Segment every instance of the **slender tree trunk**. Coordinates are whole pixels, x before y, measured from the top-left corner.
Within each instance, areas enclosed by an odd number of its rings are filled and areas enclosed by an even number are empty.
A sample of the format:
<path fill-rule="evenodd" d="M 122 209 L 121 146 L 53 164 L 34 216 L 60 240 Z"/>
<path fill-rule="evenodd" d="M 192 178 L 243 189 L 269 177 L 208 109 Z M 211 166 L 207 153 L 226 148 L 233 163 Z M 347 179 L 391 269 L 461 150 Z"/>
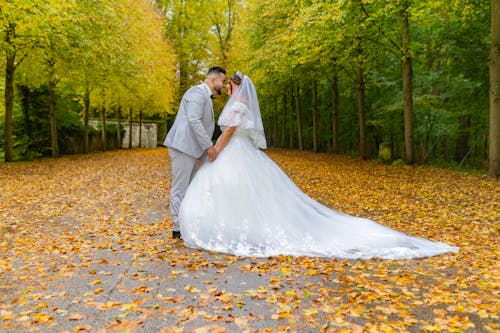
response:
<path fill-rule="evenodd" d="M 285 92 L 283 94 L 283 108 L 282 113 L 281 132 L 281 143 L 280 145 L 282 148 L 285 147 L 286 129 L 286 110 L 287 102 L 286 93 L 286 89 Z"/>
<path fill-rule="evenodd" d="M 297 128 L 298 146 L 299 150 L 303 150 L 303 146 L 302 127 L 301 115 L 300 96 L 300 88 L 298 84 L 295 84 L 295 100 L 296 112 L 297 124 Z"/>
<path fill-rule="evenodd" d="M 488 164 L 488 134 L 486 133 L 485 132 L 482 136 L 483 141 L 482 144 L 483 162 L 483 166 L 487 166 Z"/>
<path fill-rule="evenodd" d="M 368 159 L 367 148 L 366 125 L 365 114 L 364 97 L 365 92 L 364 77 L 363 69 L 362 52 L 361 47 L 358 47 L 358 58 L 357 81 L 357 92 L 358 106 L 359 128 L 359 152 L 362 159 Z"/>
<path fill-rule="evenodd" d="M 50 115 L 51 133 L 51 141 L 52 157 L 58 157 L 59 155 L 58 139 L 57 135 L 56 112 L 56 92 L 55 94 L 56 84 L 54 70 L 55 62 L 51 60 L 49 64 L 51 73 L 50 74 L 49 90 L 50 100 L 50 104 L 49 111 Z"/>
<path fill-rule="evenodd" d="M 428 157 L 432 152 L 434 145 L 432 141 L 432 135 L 434 126 L 433 125 L 433 120 L 429 119 L 427 125 L 426 123 L 426 128 L 424 137 L 424 141 L 421 148 L 422 154 L 421 153 L 422 159 L 419 161 L 423 164 L 426 161 Z"/>
<path fill-rule="evenodd" d="M 272 115 L 267 115 L 267 113 L 266 112 L 266 116 L 263 120 L 264 130 L 265 128 L 266 144 L 269 146 L 273 145 L 272 144 L 272 130 L 271 132 L 272 126 L 272 122 L 273 120 Z"/>
<path fill-rule="evenodd" d="M 189 55 L 184 51 L 183 42 L 180 43 L 182 44 L 178 44 L 179 51 L 179 55 L 178 57 L 179 61 L 177 65 L 178 66 L 179 82 L 179 91 L 178 98 L 180 103 L 183 92 L 187 90 L 189 85 L 189 80 L 187 66 Z M 186 22 L 189 18 L 187 13 L 186 4 L 187 0 L 182 0 L 179 2 L 178 11 L 177 9 L 179 19 Z M 186 37 L 186 31 L 189 29 L 187 24 L 179 24 L 177 30 L 178 37 L 182 42 Z"/>
<path fill-rule="evenodd" d="M 289 148 L 293 148 L 294 146 L 294 122 L 293 118 L 294 102 L 294 98 L 293 85 L 291 89 L 290 105 L 289 124 Z"/>
<path fill-rule="evenodd" d="M 449 158 L 449 140 L 447 136 L 446 135 L 443 139 L 443 157 L 446 162 Z"/>
<path fill-rule="evenodd" d="M 22 96 L 22 101 L 21 99 L 23 117 L 24 131 L 27 135 L 30 143 L 30 146 L 33 140 L 32 125 L 30 114 L 30 99 L 32 95 L 33 94 L 31 90 L 28 86 L 23 85 L 18 88 L 21 92 Z"/>
<path fill-rule="evenodd" d="M 122 138 L 121 129 L 121 106 L 119 106 L 115 111 L 115 116 L 117 120 L 117 147 L 115 148 L 120 149 L 121 147 Z"/>
<path fill-rule="evenodd" d="M 402 30 L 402 48 L 403 56 L 401 61 L 402 65 L 403 98 L 404 120 L 405 144 L 405 162 L 412 165 L 415 161 L 414 133 L 413 124 L 414 119 L 413 110 L 412 83 L 413 72 L 412 69 L 410 45 L 410 37 L 408 13 L 408 7 L 409 5 L 407 0 L 403 1 L 403 7 L 401 10 L 400 22 Z"/>
<path fill-rule="evenodd" d="M 272 142 L 274 147 L 278 146 L 277 142 L 278 138 L 278 111 L 279 113 L 278 106 L 278 96 L 275 95 L 274 98 L 274 103 L 273 122 L 273 134 L 272 138 L 273 138 Z"/>
<path fill-rule="evenodd" d="M 314 152 L 318 152 L 318 123 L 319 119 L 318 114 L 318 101 L 317 88 L 317 84 L 316 80 L 313 80 L 312 85 L 312 111 L 313 133 L 313 150 Z"/>
<path fill-rule="evenodd" d="M 59 151 L 57 133 L 56 115 L 55 86 L 55 82 L 51 81 L 49 84 L 50 106 L 49 110 L 50 114 L 51 134 L 51 141 L 52 157 L 58 157 L 59 155 Z"/>
<path fill-rule="evenodd" d="M 84 97 L 84 153 L 89 153 L 90 151 L 89 136 L 89 124 L 90 102 L 90 90 L 87 85 L 85 90 Z"/>
<path fill-rule="evenodd" d="M 467 115 L 459 117 L 458 134 L 457 143 L 455 151 L 455 160 L 459 162 L 462 161 L 470 149 L 469 140 L 469 135 L 471 124 L 471 119 L 470 115 Z"/>
<path fill-rule="evenodd" d="M 105 151 L 107 150 L 107 142 L 106 123 L 106 114 L 104 97 L 104 90 L 102 93 L 102 103 L 100 108 L 100 112 L 102 127 L 101 132 L 102 150 Z"/>
<path fill-rule="evenodd" d="M 365 116 L 365 92 L 363 54 L 363 49 L 362 40 L 363 28 L 358 33 L 356 40 L 356 56 L 357 64 L 356 83 L 357 95 L 358 109 L 359 131 L 359 154 L 362 159 L 368 159 L 367 148 L 366 123 Z M 358 24 L 361 28 L 363 25 L 363 17 L 365 17 L 362 0 L 355 0 L 354 5 L 359 7 L 358 20 Z"/>
<path fill-rule="evenodd" d="M 234 4 L 234 0 L 227 0 L 227 9 L 225 15 L 227 19 L 225 23 L 217 22 L 217 20 L 212 20 L 212 26 L 214 27 L 215 33 L 218 39 L 220 52 L 221 65 L 225 67 L 227 63 L 227 53 L 230 46 L 229 42 L 231 39 L 235 19 Z"/>
<path fill-rule="evenodd" d="M 489 129 L 490 133 L 489 160 L 489 174 L 496 177 L 500 177 L 500 1 L 496 0 L 491 0 L 491 39 L 490 62 L 490 110 Z"/>
<path fill-rule="evenodd" d="M 131 149 L 132 147 L 132 136 L 133 124 L 132 113 L 132 109 L 130 106 L 129 111 L 129 143 L 128 148 Z"/>
<path fill-rule="evenodd" d="M 11 44 L 11 37 L 13 37 L 15 33 L 15 29 L 14 25 L 10 24 L 5 32 L 5 42 L 7 46 L 6 51 L 6 65 L 5 72 L 6 70 L 5 81 L 5 113 L 4 136 L 4 143 L 5 153 L 4 158 L 5 162 L 9 162 L 13 160 L 13 114 L 14 92 L 14 75 L 16 67 L 15 60 L 16 54 Z"/>
<path fill-rule="evenodd" d="M 332 144 L 333 144 L 332 148 L 334 154 L 338 154 L 340 152 L 340 148 L 338 140 L 339 124 L 339 100 L 338 79 L 337 74 L 335 73 L 332 81 L 331 88 L 333 102 L 332 111 L 332 129 L 333 133 L 332 134 L 333 140 Z"/>
<path fill-rule="evenodd" d="M 143 116 L 141 108 L 139 111 L 139 142 L 138 144 L 139 148 L 142 147 L 142 118 Z"/>

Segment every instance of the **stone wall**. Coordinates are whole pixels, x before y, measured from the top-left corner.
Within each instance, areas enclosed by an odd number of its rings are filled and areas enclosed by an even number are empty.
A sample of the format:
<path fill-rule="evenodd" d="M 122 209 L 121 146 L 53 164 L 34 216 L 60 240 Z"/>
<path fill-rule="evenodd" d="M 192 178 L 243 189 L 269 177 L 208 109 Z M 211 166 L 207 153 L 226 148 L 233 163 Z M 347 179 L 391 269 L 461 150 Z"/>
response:
<path fill-rule="evenodd" d="M 132 148 L 139 147 L 139 141 L 141 147 L 150 148 L 156 148 L 158 141 L 158 128 L 156 123 L 143 122 L 141 131 L 139 131 L 139 123 L 132 123 Z M 124 132 L 121 147 L 124 148 L 129 148 L 130 128 L 130 124 L 127 122 L 121 122 Z M 101 122 L 95 120 L 91 120 L 88 124 L 97 129 Z M 106 124 L 111 125 L 109 124 L 117 125 L 117 121 L 107 121 Z M 141 132 L 141 140 L 139 140 L 139 132 Z"/>
<path fill-rule="evenodd" d="M 139 147 L 139 141 L 141 147 L 150 148 L 157 148 L 157 123 L 142 123 L 142 128 L 140 132 L 139 129 L 139 123 L 132 123 L 132 148 Z M 125 131 L 123 137 L 122 144 L 122 148 L 129 148 L 130 127 L 129 123 L 122 123 Z M 139 131 L 141 134 L 141 140 L 139 140 Z"/>

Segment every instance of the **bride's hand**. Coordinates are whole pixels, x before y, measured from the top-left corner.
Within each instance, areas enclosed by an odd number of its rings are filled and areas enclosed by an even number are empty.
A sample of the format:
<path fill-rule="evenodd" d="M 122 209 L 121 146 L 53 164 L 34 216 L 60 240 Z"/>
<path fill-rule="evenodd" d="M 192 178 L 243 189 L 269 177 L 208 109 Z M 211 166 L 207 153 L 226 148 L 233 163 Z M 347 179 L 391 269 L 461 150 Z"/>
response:
<path fill-rule="evenodd" d="M 229 126 L 231 127 L 226 127 L 223 131 L 215 147 L 216 147 L 217 153 L 220 153 L 228 143 L 230 140 L 233 134 L 237 128 L 237 126 Z"/>
<path fill-rule="evenodd" d="M 207 152 L 207 157 L 209 162 L 213 162 L 216 158 L 218 154 L 218 151 L 215 146 L 213 146 L 209 148 Z"/>

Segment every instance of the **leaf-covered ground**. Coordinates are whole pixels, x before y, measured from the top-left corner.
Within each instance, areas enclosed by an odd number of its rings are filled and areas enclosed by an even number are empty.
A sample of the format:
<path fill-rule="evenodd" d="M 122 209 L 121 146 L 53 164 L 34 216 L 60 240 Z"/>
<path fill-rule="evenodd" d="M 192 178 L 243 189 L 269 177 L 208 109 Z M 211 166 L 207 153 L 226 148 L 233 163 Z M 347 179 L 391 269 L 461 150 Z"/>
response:
<path fill-rule="evenodd" d="M 430 167 L 388 166 L 351 158 L 285 150 L 267 150 L 269 154 L 308 195 L 331 207 L 346 213 L 370 218 L 408 234 L 442 241 L 460 247 L 460 253 L 415 260 L 379 260 L 351 261 L 338 259 L 278 257 L 266 259 L 241 258 L 185 248 L 181 242 L 167 237 L 170 227 L 166 205 L 169 190 L 168 159 L 165 149 L 110 152 L 43 160 L 28 163 L 0 164 L 0 332 L 11 332 L 382 332 L 500 332 L 499 308 L 500 290 L 499 248 L 500 192 L 499 181 L 483 175 L 464 174 Z"/>

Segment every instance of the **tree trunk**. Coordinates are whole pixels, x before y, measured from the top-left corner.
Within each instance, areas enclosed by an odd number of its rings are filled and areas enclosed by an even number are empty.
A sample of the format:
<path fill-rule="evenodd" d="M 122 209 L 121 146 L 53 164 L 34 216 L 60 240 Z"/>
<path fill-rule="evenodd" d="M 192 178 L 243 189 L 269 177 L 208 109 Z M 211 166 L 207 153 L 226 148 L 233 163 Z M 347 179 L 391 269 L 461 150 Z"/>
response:
<path fill-rule="evenodd" d="M 449 158 L 449 141 L 448 136 L 445 136 L 443 139 L 443 152 L 442 152 L 444 160 L 447 161 Z"/>
<path fill-rule="evenodd" d="M 287 101 L 286 94 L 286 89 L 285 92 L 283 94 L 283 109 L 282 114 L 281 133 L 281 143 L 280 145 L 282 148 L 285 147 L 286 121 L 286 105 Z"/>
<path fill-rule="evenodd" d="M 294 102 L 294 98 L 293 85 L 291 89 L 290 105 L 289 124 L 289 148 L 293 148 L 294 146 L 294 123 L 293 118 Z"/>
<path fill-rule="evenodd" d="M 30 101 L 32 96 L 32 92 L 30 88 L 27 86 L 23 85 L 18 87 L 22 95 L 21 101 L 23 117 L 24 131 L 27 135 L 29 140 L 30 146 L 33 141 L 32 124 L 30 114 Z"/>
<path fill-rule="evenodd" d="M 339 154 L 340 150 L 338 139 L 339 125 L 339 101 L 338 78 L 336 73 L 335 73 L 332 81 L 331 88 L 333 102 L 332 117 L 332 132 L 333 130 L 332 136 L 333 140 L 332 145 L 333 143 L 332 149 L 334 154 Z"/>
<path fill-rule="evenodd" d="M 189 78 L 188 77 L 187 64 L 189 60 L 189 55 L 184 52 L 184 46 L 183 48 L 184 41 L 188 27 L 186 24 L 177 24 L 177 44 L 179 52 L 177 66 L 179 89 L 180 94 L 177 95 L 179 103 L 182 97 L 182 92 L 186 91 L 189 85 L 188 82 Z M 186 0 L 180 0 L 177 12 L 178 12 L 178 16 L 181 21 L 187 21 L 186 6 Z M 132 148 L 131 143 L 129 148 Z"/>
<path fill-rule="evenodd" d="M 228 19 L 223 23 L 219 22 L 215 19 L 212 19 L 212 26 L 218 39 L 220 52 L 221 65 L 225 67 L 227 63 L 227 54 L 229 50 L 230 46 L 229 42 L 231 38 L 234 27 L 235 19 L 234 4 L 234 0 L 227 0 L 227 9 L 224 16 Z"/>
<path fill-rule="evenodd" d="M 4 143 L 5 153 L 4 158 L 5 162 L 9 162 L 13 160 L 13 114 L 14 92 L 14 75 L 16 67 L 15 61 L 16 55 L 15 51 L 11 44 L 11 37 L 13 37 L 15 33 L 15 27 L 10 23 L 9 26 L 5 33 L 6 52 L 5 85 L 5 112 Z"/>
<path fill-rule="evenodd" d="M 56 85 L 54 69 L 55 63 L 54 61 L 50 61 L 49 64 L 51 73 L 50 74 L 49 91 L 50 101 L 49 114 L 50 112 L 51 135 L 51 141 L 52 157 L 58 157 L 59 155 L 58 139 L 57 135 L 56 112 L 56 95 L 55 93 Z"/>
<path fill-rule="evenodd" d="M 133 126 L 132 113 L 132 109 L 130 106 L 129 111 L 129 143 L 128 148 L 131 149 L 132 147 L 132 132 Z"/>
<path fill-rule="evenodd" d="M 300 95 L 300 88 L 298 84 L 296 84 L 295 87 L 295 100 L 296 112 L 297 124 L 297 128 L 298 146 L 299 150 L 303 150 L 302 126 L 301 116 Z"/>
<path fill-rule="evenodd" d="M 266 115 L 266 116 L 263 120 L 264 130 L 266 139 L 266 143 L 269 147 L 272 143 L 272 130 L 271 132 L 273 118 L 271 117 L 273 116 Z"/>
<path fill-rule="evenodd" d="M 408 1 L 404 1 L 401 11 L 400 22 L 402 30 L 402 48 L 403 56 L 401 61 L 402 65 L 403 97 L 404 121 L 405 143 L 405 162 L 408 164 L 413 164 L 415 160 L 414 151 L 414 144 L 413 121 L 414 116 L 413 111 L 412 84 L 412 77 L 413 75 L 412 70 L 410 46 L 409 19 L 408 21 Z"/>
<path fill-rule="evenodd" d="M 361 159 L 368 159 L 367 148 L 366 123 L 365 110 L 365 93 L 364 72 L 362 36 L 364 28 L 362 28 L 364 24 L 363 19 L 365 16 L 362 0 L 356 0 L 354 4 L 360 8 L 356 9 L 359 10 L 357 21 L 360 29 L 357 34 L 355 49 L 357 65 L 356 78 L 357 101 L 358 105 L 359 134 L 359 144 L 358 149 Z"/>
<path fill-rule="evenodd" d="M 482 136 L 482 145 L 483 161 L 483 165 L 485 168 L 488 164 L 488 134 L 486 133 L 485 132 Z"/>
<path fill-rule="evenodd" d="M 272 142 L 272 146 L 277 146 L 278 130 L 278 96 L 275 95 L 274 98 L 274 103 L 273 122 L 273 129 Z"/>
<path fill-rule="evenodd" d="M 317 88 L 317 84 L 316 80 L 313 80 L 312 85 L 312 111 L 313 133 L 313 151 L 318 153 L 318 103 Z"/>
<path fill-rule="evenodd" d="M 357 90 L 358 106 L 359 128 L 359 152 L 362 159 L 368 159 L 367 148 L 366 125 L 365 115 L 364 96 L 365 92 L 364 77 L 363 68 L 362 51 L 360 46 L 358 46 L 358 58 L 357 81 Z"/>
<path fill-rule="evenodd" d="M 471 119 L 470 115 L 467 115 L 459 117 L 458 134 L 457 143 L 455 151 L 455 160 L 459 162 L 462 161 L 470 149 L 469 140 L 469 135 L 471 124 Z"/>
<path fill-rule="evenodd" d="M 84 153 L 89 153 L 90 151 L 89 136 L 89 124 L 90 102 L 90 90 L 87 85 L 86 87 L 84 97 Z"/>
<path fill-rule="evenodd" d="M 139 148 L 142 147 L 142 111 L 140 108 L 139 113 L 139 141 L 138 146 Z"/>
<path fill-rule="evenodd" d="M 102 150 L 105 151 L 106 151 L 107 147 L 107 143 L 106 124 L 106 114 L 104 98 L 104 91 L 102 94 L 102 103 L 100 109 L 101 122 L 102 124 L 101 132 Z"/>
<path fill-rule="evenodd" d="M 115 114 L 116 119 L 117 117 L 117 147 L 115 148 L 120 149 L 122 145 L 122 143 L 121 124 L 121 106 L 120 106 L 116 109 Z"/>
<path fill-rule="evenodd" d="M 489 127 L 490 135 L 489 158 L 489 172 L 491 176 L 500 177 L 500 2 L 497 0 L 491 0 L 491 39 L 490 62 L 490 112 Z"/>

